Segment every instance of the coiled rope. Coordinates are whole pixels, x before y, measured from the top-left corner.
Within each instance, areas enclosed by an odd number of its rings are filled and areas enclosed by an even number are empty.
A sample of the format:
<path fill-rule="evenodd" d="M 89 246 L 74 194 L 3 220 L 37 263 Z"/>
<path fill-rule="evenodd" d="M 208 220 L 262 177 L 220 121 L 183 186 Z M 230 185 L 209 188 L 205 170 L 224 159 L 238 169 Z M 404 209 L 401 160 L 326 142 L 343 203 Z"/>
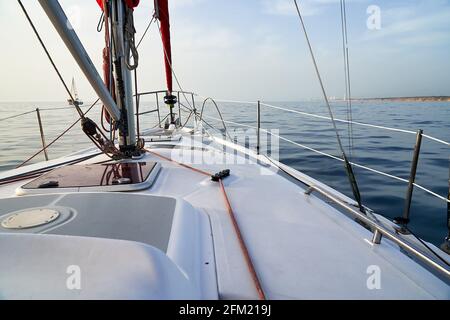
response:
<path fill-rule="evenodd" d="M 126 20 L 124 28 L 124 35 L 126 46 L 126 55 L 125 62 L 129 70 L 134 70 L 138 67 L 139 63 L 139 54 L 135 42 L 135 38 L 136 30 L 134 24 L 134 19 L 133 14 L 134 10 L 126 6 Z M 131 57 L 133 57 L 133 63 L 131 63 Z"/>

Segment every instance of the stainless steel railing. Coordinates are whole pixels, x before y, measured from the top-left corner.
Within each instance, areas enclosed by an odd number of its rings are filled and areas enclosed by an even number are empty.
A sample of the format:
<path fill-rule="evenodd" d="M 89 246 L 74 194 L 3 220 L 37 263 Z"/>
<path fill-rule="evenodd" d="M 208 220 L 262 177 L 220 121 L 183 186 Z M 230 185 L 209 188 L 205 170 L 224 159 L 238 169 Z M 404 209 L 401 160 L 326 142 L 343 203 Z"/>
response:
<path fill-rule="evenodd" d="M 136 118 L 137 126 L 140 127 L 140 116 L 157 112 L 158 120 L 158 124 L 160 128 L 162 123 L 165 119 L 161 120 L 160 100 L 160 96 L 168 91 L 162 90 L 155 91 L 143 92 L 136 94 Z M 195 99 L 195 95 L 193 92 L 181 91 L 173 91 L 172 94 L 176 94 L 177 98 L 178 113 L 178 117 L 180 122 L 182 121 L 182 114 L 181 109 L 182 111 L 183 104 L 180 99 L 182 95 L 188 103 L 190 108 L 193 113 L 196 113 Z M 140 112 L 141 104 L 141 98 L 146 96 L 154 96 L 156 105 L 154 109 L 142 112 Z M 188 100 L 187 96 L 190 96 L 191 101 Z"/>

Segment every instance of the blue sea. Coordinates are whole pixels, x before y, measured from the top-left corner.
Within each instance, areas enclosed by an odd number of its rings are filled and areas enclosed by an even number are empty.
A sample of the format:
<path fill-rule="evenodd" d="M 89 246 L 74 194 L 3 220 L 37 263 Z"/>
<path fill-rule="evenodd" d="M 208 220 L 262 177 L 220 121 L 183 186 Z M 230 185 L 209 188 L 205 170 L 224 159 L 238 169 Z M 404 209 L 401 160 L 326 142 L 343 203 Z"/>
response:
<path fill-rule="evenodd" d="M 51 108 L 64 107 L 64 103 L 45 102 L 27 103 L 0 103 L 0 171 L 11 169 L 41 148 L 40 134 L 35 113 L 2 121 L 1 119 L 20 113 L 40 108 L 47 144 L 77 119 L 77 113 L 72 109 L 47 110 Z M 349 148 L 349 135 L 348 124 L 338 123 L 339 132 L 345 148 L 353 162 L 400 177 L 408 179 L 410 173 L 415 141 L 415 135 L 353 125 L 353 148 Z M 354 121 L 414 131 L 423 129 L 424 133 L 446 141 L 450 141 L 450 102 L 391 102 L 387 103 L 366 101 L 354 102 L 352 115 Z M 282 111 L 263 106 L 261 110 L 261 125 L 265 130 L 278 129 L 282 136 L 301 144 L 340 157 L 334 130 L 330 121 Z M 284 141 L 279 141 L 280 161 L 301 171 L 352 197 L 350 186 L 342 162 L 334 160 L 301 148 Z M 354 168 L 364 204 L 380 214 L 392 218 L 402 215 L 407 187 L 406 183 L 386 177 L 358 168 Z M 446 224 L 447 214 L 447 203 L 428 194 L 419 189 L 415 189 L 412 203 L 410 228 L 427 241 L 440 245 L 448 232 Z M 416 182 L 445 197 L 449 191 L 450 147 L 424 138 L 420 156 Z M 71 131 L 48 150 L 49 158 L 55 158 L 75 151 L 91 145 L 77 124 Z M 240 103 L 218 103 L 225 120 L 256 126 L 256 104 Z M 329 116 L 324 103 L 311 101 L 297 102 L 266 102 L 277 106 L 320 115 Z M 336 118 L 347 119 L 348 114 L 345 103 L 334 102 L 332 105 Z M 148 128 L 157 124 L 154 114 L 141 117 L 141 128 Z M 216 112 L 210 103 L 206 107 L 206 115 L 217 117 Z M 89 116 L 95 119 L 99 119 L 101 108 L 95 107 Z M 142 110 L 154 109 L 154 101 L 143 102 Z M 207 121 L 221 129 L 221 124 L 214 120 Z M 44 161 L 43 155 L 39 155 L 34 161 Z M 228 124 L 228 129 L 233 130 L 236 126 Z M 197 101 L 197 108 L 201 107 L 201 101 Z M 184 119 L 188 115 L 183 113 Z"/>

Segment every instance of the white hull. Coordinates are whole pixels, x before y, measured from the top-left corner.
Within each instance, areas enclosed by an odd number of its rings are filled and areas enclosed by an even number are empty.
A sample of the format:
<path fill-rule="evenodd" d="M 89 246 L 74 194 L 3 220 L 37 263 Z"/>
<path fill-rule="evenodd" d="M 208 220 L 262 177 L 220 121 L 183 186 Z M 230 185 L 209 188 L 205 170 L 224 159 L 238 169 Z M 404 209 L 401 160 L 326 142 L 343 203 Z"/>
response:
<path fill-rule="evenodd" d="M 347 216 L 316 194 L 304 194 L 308 187 L 289 178 L 263 156 L 258 156 L 251 151 L 212 137 L 205 144 L 191 148 L 189 130 L 183 129 L 180 140 L 147 143 L 145 147 L 159 155 L 148 153 L 138 162 L 160 162 L 161 169 L 151 186 L 145 190 L 115 193 L 98 190 L 59 190 L 57 197 L 52 190 L 43 190 L 41 195 L 17 196 L 16 190 L 32 179 L 0 186 L 0 221 L 17 208 L 54 205 L 72 208 L 76 213 L 65 221 L 46 229 L 33 228 L 14 232 L 0 229 L 0 290 L 3 298 L 110 299 L 257 299 L 259 295 L 218 185 L 206 176 L 160 157 L 166 157 L 185 164 L 187 155 L 203 160 L 191 166 L 213 174 L 229 168 L 232 175 L 223 181 L 238 225 L 265 297 L 269 299 L 450 299 L 448 281 L 434 274 L 409 257 L 391 240 L 383 238 L 380 244 L 372 243 L 373 233 Z M 289 167 L 284 167 L 285 171 L 351 205 L 353 201 L 340 193 Z M 82 288 L 70 290 L 66 287 L 67 269 L 72 264 L 81 268 Z M 2 173 L 1 179 L 69 160 L 64 158 Z M 225 144 L 239 153 L 233 164 L 216 162 L 223 156 L 221 149 Z M 158 216 L 161 199 L 173 199 L 176 203 L 167 223 L 167 215 Z M 127 205 L 128 210 L 108 206 L 108 196 Z M 96 163 L 108 159 L 100 154 L 84 163 Z M 73 156 L 81 158 L 96 151 L 92 149 Z M 380 217 L 376 217 L 391 229 L 393 224 Z M 136 218 L 147 226 L 139 229 Z M 166 231 L 158 226 L 170 223 Z M 372 278 L 379 271 L 380 279 Z M 168 242 L 161 246 L 161 238 Z M 156 238 L 146 238 L 152 233 Z M 182 149 L 183 159 L 178 158 Z M 405 237 L 413 243 L 412 237 Z"/>

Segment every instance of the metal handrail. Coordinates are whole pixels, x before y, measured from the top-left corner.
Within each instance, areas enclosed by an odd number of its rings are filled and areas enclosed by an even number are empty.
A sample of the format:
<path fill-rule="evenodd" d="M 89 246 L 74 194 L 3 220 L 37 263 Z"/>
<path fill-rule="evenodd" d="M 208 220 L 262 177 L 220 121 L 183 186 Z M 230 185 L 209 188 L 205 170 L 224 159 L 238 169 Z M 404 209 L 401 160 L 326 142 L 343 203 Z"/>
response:
<path fill-rule="evenodd" d="M 403 129 L 377 125 L 360 122 L 341 119 L 335 118 L 336 122 L 351 124 L 379 129 L 396 132 L 409 134 L 416 135 L 417 132 L 410 130 Z M 331 120 L 330 117 L 310 113 L 276 106 L 262 102 L 260 102 L 260 105 L 270 108 L 288 112 L 319 119 L 326 120 Z M 241 101 L 220 99 L 214 99 L 218 102 L 229 103 L 235 103 L 251 105 L 257 105 L 259 102 Z M 423 137 L 438 143 L 443 144 L 450 147 L 450 142 L 445 141 L 440 139 L 426 134 L 422 134 Z M 203 96 L 199 96 L 203 98 Z"/>
<path fill-rule="evenodd" d="M 167 90 L 156 90 L 158 91 L 141 92 L 136 95 L 140 96 L 147 95 L 152 95 L 158 93 L 167 93 Z M 171 93 L 176 93 L 192 95 L 196 95 L 195 93 L 186 91 L 174 91 Z"/>
<path fill-rule="evenodd" d="M 289 143 L 310 151 L 335 160 L 342 162 L 343 159 L 307 146 L 296 142 L 282 136 L 273 133 L 265 129 L 259 128 L 261 132 L 264 132 L 282 140 Z M 378 170 L 369 167 L 353 162 L 350 163 L 354 166 L 376 174 L 391 178 L 408 184 L 409 180 Z M 450 200 L 432 191 L 421 185 L 414 183 L 414 186 L 435 197 L 445 202 L 450 203 Z M 248 128 L 258 130 L 258 127 L 231 121 L 227 120 L 222 120 L 226 123 L 234 125 Z M 207 115 L 202 116 L 217 121 L 222 121 L 221 119 Z"/>
<path fill-rule="evenodd" d="M 153 95 L 155 96 L 156 104 L 156 109 L 150 111 L 142 112 L 138 112 L 134 115 L 137 117 L 137 121 L 139 124 L 139 118 L 141 115 L 145 115 L 153 112 L 157 112 L 158 116 L 158 123 L 161 128 L 161 116 L 159 100 L 159 94 L 166 94 L 168 90 L 159 90 L 155 91 L 141 92 L 135 95 L 137 98 L 137 110 L 139 110 L 140 105 L 140 99 L 142 96 Z M 172 94 L 177 94 L 178 115 L 180 123 L 181 121 L 181 115 L 182 117 L 181 111 L 182 105 L 180 99 L 181 93 L 187 100 L 186 95 L 190 95 L 192 99 L 192 104 L 193 112 L 196 113 L 195 104 L 195 99 L 194 97 L 196 94 L 192 92 L 184 91 L 173 91 Z"/>
<path fill-rule="evenodd" d="M 48 150 L 47 150 L 51 145 L 54 141 L 47 145 L 44 132 L 43 122 L 41 117 L 41 113 L 47 111 L 54 111 L 61 110 L 76 109 L 72 106 L 65 106 L 63 107 L 55 107 L 39 108 L 18 114 L 6 117 L 0 119 L 0 123 L 2 121 L 13 119 L 35 113 L 40 134 L 40 138 L 42 146 L 41 153 L 42 151 L 44 155 L 45 161 L 49 161 Z M 101 105 L 102 104 L 97 102 L 89 106 L 83 106 L 90 109 L 97 105 Z"/>
<path fill-rule="evenodd" d="M 358 219 L 358 220 L 372 229 L 373 233 L 372 243 L 379 244 L 381 240 L 381 236 L 384 236 L 412 254 L 417 258 L 421 260 L 431 267 L 439 274 L 445 277 L 446 281 L 450 283 L 450 268 L 446 266 L 442 263 L 430 258 L 430 257 L 422 252 L 406 241 L 403 240 L 394 230 L 390 231 L 378 222 L 375 222 L 347 203 L 316 186 L 310 186 L 310 189 L 305 192 L 309 195 L 314 191 L 318 192 L 323 196 L 346 210 Z"/>

